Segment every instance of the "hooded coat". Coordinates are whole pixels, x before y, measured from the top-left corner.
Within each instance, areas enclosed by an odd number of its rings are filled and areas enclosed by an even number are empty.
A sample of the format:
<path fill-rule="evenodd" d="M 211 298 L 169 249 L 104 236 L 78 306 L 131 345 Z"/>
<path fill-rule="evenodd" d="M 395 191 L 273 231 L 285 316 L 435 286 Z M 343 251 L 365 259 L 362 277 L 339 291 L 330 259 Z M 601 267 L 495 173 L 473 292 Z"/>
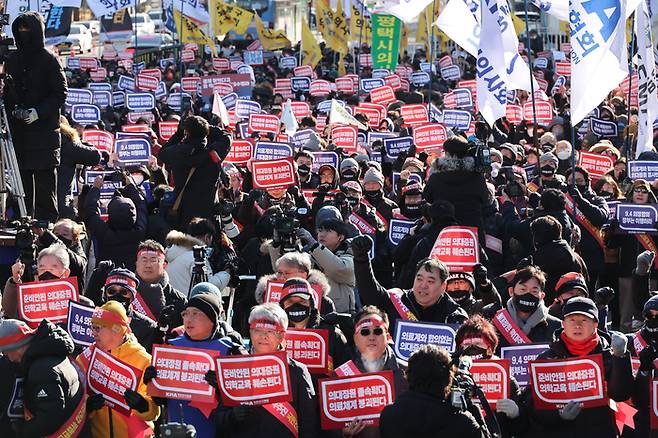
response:
<path fill-rule="evenodd" d="M 18 50 L 9 55 L 4 69 L 11 78 L 5 89 L 4 97 L 18 163 L 21 169 L 37 170 L 52 169 L 58 166 L 60 161 L 60 148 L 61 142 L 59 125 L 60 109 L 64 104 L 67 94 L 67 85 L 63 70 L 56 56 L 44 48 L 45 25 L 39 12 L 28 12 L 17 17 L 12 24 L 12 30 Z M 34 108 L 39 118 L 30 125 L 11 116 L 12 112 L 18 108 L 26 109 Z M 23 41 L 18 28 L 23 24 L 30 29 L 29 38 Z"/>

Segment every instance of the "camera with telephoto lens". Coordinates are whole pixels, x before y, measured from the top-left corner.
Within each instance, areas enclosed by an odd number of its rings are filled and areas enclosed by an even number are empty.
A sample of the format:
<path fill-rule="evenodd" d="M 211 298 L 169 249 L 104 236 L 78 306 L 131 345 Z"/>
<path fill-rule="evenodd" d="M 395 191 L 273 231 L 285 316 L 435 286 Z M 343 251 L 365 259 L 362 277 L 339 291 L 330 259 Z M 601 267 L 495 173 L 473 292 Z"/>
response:
<path fill-rule="evenodd" d="M 508 197 L 512 198 L 516 197 L 520 197 L 524 196 L 524 192 L 522 187 L 520 183 L 516 179 L 513 168 L 510 166 L 506 166 L 500 169 L 503 171 L 507 182 L 504 188 L 504 190 Z"/>
<path fill-rule="evenodd" d="M 491 163 L 490 150 L 489 146 L 476 137 L 472 137 L 469 142 L 468 155 L 474 158 L 475 163 L 474 170 L 479 173 L 484 173 L 491 170 Z"/>
<path fill-rule="evenodd" d="M 196 431 L 193 425 L 188 424 L 174 423 L 166 423 L 160 427 L 160 432 L 159 434 L 160 438 L 194 438 L 197 436 Z"/>
<path fill-rule="evenodd" d="M 234 203 L 224 199 L 220 199 L 219 201 L 214 204 L 214 210 L 213 212 L 214 216 L 218 216 L 222 218 L 231 217 L 235 206 Z"/>
<path fill-rule="evenodd" d="M 275 234 L 275 242 L 281 249 L 281 253 L 294 252 L 299 250 L 298 246 L 296 233 L 300 226 L 300 222 L 297 216 L 297 211 L 294 207 L 282 210 L 274 214 L 273 219 L 273 226 Z"/>
<path fill-rule="evenodd" d="M 205 266 L 206 258 L 206 246 L 204 245 L 194 245 L 192 249 L 193 249 L 193 252 L 194 264 L 197 265 Z"/>
<path fill-rule="evenodd" d="M 452 387 L 451 386 L 450 398 L 450 402 L 453 407 L 459 410 L 467 410 L 468 404 L 475 394 L 474 382 L 470 370 L 472 364 L 472 360 L 470 356 L 461 356 L 458 360 Z"/>
<path fill-rule="evenodd" d="M 19 255 L 19 260 L 27 267 L 25 274 L 24 279 L 29 281 L 33 280 L 36 269 L 36 261 L 37 247 L 35 243 L 37 238 L 32 229 L 33 227 L 46 229 L 50 226 L 48 220 L 33 220 L 29 217 L 25 217 L 20 220 L 11 222 L 9 226 L 16 229 L 15 246 Z"/>

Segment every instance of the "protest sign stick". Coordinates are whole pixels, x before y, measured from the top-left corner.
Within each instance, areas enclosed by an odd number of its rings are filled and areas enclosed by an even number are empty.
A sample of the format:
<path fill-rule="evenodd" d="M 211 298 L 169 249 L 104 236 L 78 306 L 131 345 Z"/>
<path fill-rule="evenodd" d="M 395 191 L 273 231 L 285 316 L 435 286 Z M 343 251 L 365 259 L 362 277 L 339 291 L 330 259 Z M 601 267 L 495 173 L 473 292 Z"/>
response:
<path fill-rule="evenodd" d="M 572 124 L 571 129 L 571 138 L 572 142 L 571 155 L 571 169 L 575 169 L 576 165 L 575 152 L 575 128 Z M 577 216 L 577 205 L 574 198 L 573 205 L 572 215 L 572 219 L 576 224 Z M 575 177 L 575 170 L 571 174 L 572 180 L 571 185 L 574 189 L 576 188 Z"/>
<path fill-rule="evenodd" d="M 537 116 L 536 118 L 536 105 L 534 85 L 533 67 L 532 60 L 529 31 L 528 4 L 528 0 L 524 1 L 525 14 L 526 36 L 526 49 L 528 57 L 530 80 L 531 96 L 532 100 L 533 114 L 533 145 L 535 149 L 538 149 Z M 539 168 L 539 161 L 537 165 Z M 541 154 L 537 155 L 541 157 Z"/>
<path fill-rule="evenodd" d="M 430 79 L 428 83 L 428 116 L 430 113 L 430 111 L 432 100 L 433 65 L 433 60 L 435 53 L 435 26 L 431 24 L 431 40 L 429 53 L 427 53 L 427 59 L 430 65 L 429 70 L 429 77 Z M 433 0 L 432 17 L 433 21 L 436 14 L 436 0 Z M 426 16 L 425 22 L 427 26 L 430 26 L 430 21 Z"/>
<path fill-rule="evenodd" d="M 629 87 L 627 105 L 627 119 L 626 136 L 624 144 L 626 149 L 625 154 L 627 162 L 633 159 L 636 155 L 632 151 L 632 146 L 630 143 L 630 132 L 629 125 L 630 127 L 631 107 L 632 79 L 633 71 L 633 49 L 635 45 L 635 30 L 631 34 L 631 39 L 629 61 Z M 631 19 L 634 21 L 635 12 L 634 11 Z"/>
<path fill-rule="evenodd" d="M 362 50 L 363 28 L 365 24 L 364 18 L 365 8 L 365 1 L 361 1 L 361 10 L 360 17 L 362 21 L 362 24 L 359 29 L 359 37 L 358 56 L 354 56 L 354 63 L 355 69 L 354 73 L 358 76 L 357 82 L 360 83 L 360 68 L 359 70 L 360 57 Z M 309 15 L 310 13 L 310 7 L 309 9 Z M 355 18 L 350 18 L 353 19 Z"/>

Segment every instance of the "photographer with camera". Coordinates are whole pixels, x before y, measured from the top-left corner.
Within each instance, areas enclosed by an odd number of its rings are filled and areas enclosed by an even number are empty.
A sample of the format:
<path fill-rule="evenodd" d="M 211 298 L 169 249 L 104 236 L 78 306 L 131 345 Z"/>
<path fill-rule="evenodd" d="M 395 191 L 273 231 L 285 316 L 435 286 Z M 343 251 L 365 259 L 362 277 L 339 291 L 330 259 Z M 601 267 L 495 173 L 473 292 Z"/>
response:
<path fill-rule="evenodd" d="M 60 164 L 60 110 L 64 105 L 67 94 L 67 83 L 61 65 L 56 56 L 44 47 L 45 26 L 40 13 L 30 11 L 18 16 L 11 25 L 17 49 L 9 55 L 4 66 L 4 71 L 7 75 L 4 86 L 3 96 L 9 120 L 14 147 L 25 193 L 27 215 L 54 222 L 58 219 L 56 167 Z"/>
<path fill-rule="evenodd" d="M 430 344 L 422 347 L 413 353 L 409 359 L 406 377 L 409 389 L 403 393 L 396 392 L 396 399 L 393 404 L 385 407 L 381 414 L 379 427 L 381 438 L 402 438 L 438 436 L 472 438 L 485 438 L 489 436 L 486 427 L 481 426 L 483 419 L 478 409 L 463 410 L 454 408 L 450 401 L 450 397 L 455 375 L 449 353 L 443 348 Z"/>

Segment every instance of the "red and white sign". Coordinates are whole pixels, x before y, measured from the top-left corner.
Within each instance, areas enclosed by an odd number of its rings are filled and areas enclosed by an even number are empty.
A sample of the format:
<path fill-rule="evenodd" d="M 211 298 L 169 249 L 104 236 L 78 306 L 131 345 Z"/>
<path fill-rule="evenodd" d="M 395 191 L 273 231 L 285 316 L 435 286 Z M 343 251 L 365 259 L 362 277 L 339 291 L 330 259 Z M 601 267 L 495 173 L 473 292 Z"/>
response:
<path fill-rule="evenodd" d="M 309 65 L 303 65 L 294 68 L 294 76 L 299 77 L 312 77 L 313 75 L 313 68 Z"/>
<path fill-rule="evenodd" d="M 401 115 L 405 126 L 408 126 L 416 124 L 423 124 L 428 123 L 428 111 L 426 106 L 422 104 L 408 104 L 400 106 Z"/>
<path fill-rule="evenodd" d="M 397 101 L 393 88 L 387 85 L 385 85 L 380 87 L 374 88 L 370 91 L 371 102 L 383 105 L 387 105 L 393 102 Z"/>
<path fill-rule="evenodd" d="M 222 58 L 216 58 L 212 57 L 212 63 L 213 69 L 219 72 L 223 71 L 227 71 L 231 69 L 230 62 L 228 59 Z"/>
<path fill-rule="evenodd" d="M 508 104 L 506 106 L 506 117 L 509 122 L 513 124 L 520 124 L 523 119 L 523 108 L 519 105 Z"/>
<path fill-rule="evenodd" d="M 477 227 L 450 226 L 443 229 L 439 234 L 432 250 L 430 254 L 430 258 L 441 260 L 447 265 L 451 272 L 471 272 L 475 264 L 479 263 L 479 251 Z"/>
<path fill-rule="evenodd" d="M 227 162 L 233 163 L 237 165 L 246 163 L 252 158 L 253 152 L 253 145 L 250 141 L 246 140 L 236 140 L 232 141 L 230 150 L 224 161 Z"/>
<path fill-rule="evenodd" d="M 350 125 L 345 125 L 343 126 L 336 126 L 332 127 L 331 134 L 332 142 L 337 148 L 341 148 L 348 152 L 356 152 L 358 135 L 358 128 L 354 126 Z"/>
<path fill-rule="evenodd" d="M 352 94 L 357 94 L 359 91 L 359 87 L 360 79 L 359 75 L 352 73 L 351 74 L 347 74 L 343 77 L 351 79 L 353 84 Z"/>
<path fill-rule="evenodd" d="M 291 79 L 287 78 L 279 78 L 275 79 L 275 88 L 287 88 L 289 91 L 291 88 Z"/>
<path fill-rule="evenodd" d="M 96 82 L 103 81 L 105 80 L 107 76 L 107 72 L 105 68 L 103 67 L 98 67 L 95 69 L 90 71 L 90 76 L 92 80 Z"/>
<path fill-rule="evenodd" d="M 570 62 L 556 62 L 555 65 L 555 73 L 559 76 L 571 77 L 571 66 Z"/>
<path fill-rule="evenodd" d="M 253 184 L 255 188 L 265 189 L 286 188 L 296 183 L 295 171 L 292 157 L 273 160 L 256 161 L 252 162 Z"/>
<path fill-rule="evenodd" d="M 283 284 L 285 283 L 279 282 L 270 281 L 267 283 L 266 292 L 264 298 L 264 303 L 274 303 L 278 304 L 285 295 L 283 293 Z M 311 296 L 312 294 L 317 309 L 320 310 L 323 292 L 319 285 L 315 284 L 311 284 Z"/>
<path fill-rule="evenodd" d="M 190 93 L 196 93 L 197 91 L 198 84 L 200 83 L 201 79 L 200 77 L 186 77 L 181 79 L 181 87 L 185 92 Z"/>
<path fill-rule="evenodd" d="M 495 409 L 496 402 L 500 399 L 509 399 L 510 364 L 509 360 L 500 360 L 475 360 L 472 365 L 470 371 L 475 382 L 482 390 L 488 403 Z"/>
<path fill-rule="evenodd" d="M 205 381 L 206 372 L 215 370 L 215 359 L 220 356 L 218 351 L 168 345 L 153 345 L 152 356 L 152 365 L 157 369 L 157 377 L 148 383 L 148 394 L 152 396 L 181 400 L 192 400 L 203 403 L 215 403 L 215 389 Z"/>
<path fill-rule="evenodd" d="M 368 426 L 378 425 L 380 414 L 384 407 L 393 403 L 395 397 L 392 371 L 382 371 L 384 372 L 363 374 L 356 376 L 343 377 L 319 380 L 319 393 L 321 417 L 321 425 L 323 430 L 336 429 L 341 429 L 348 423 L 357 418 L 361 420 Z"/>
<path fill-rule="evenodd" d="M 446 55 L 439 59 L 439 63 L 440 67 L 447 67 L 453 64 L 453 63 L 452 59 L 450 55 Z"/>
<path fill-rule="evenodd" d="M 547 81 L 543 79 L 537 78 L 537 82 L 541 90 L 545 92 L 548 88 L 548 83 Z"/>
<path fill-rule="evenodd" d="M 542 125 L 549 125 L 554 118 L 553 111 L 553 107 L 551 103 L 546 101 L 536 101 L 535 103 L 537 124 Z M 529 101 L 524 104 L 524 119 L 528 121 L 533 121 L 533 105 L 531 101 Z"/>
<path fill-rule="evenodd" d="M 639 90 L 639 77 L 637 73 L 632 74 L 632 78 L 628 76 L 619 84 L 625 96 L 627 96 L 629 92 L 629 86 L 632 87 L 631 95 L 637 95 Z"/>
<path fill-rule="evenodd" d="M 351 78 L 345 77 L 338 77 L 340 78 L 336 78 L 335 82 L 336 86 L 338 92 L 345 94 L 353 94 L 354 86 L 353 80 Z"/>
<path fill-rule="evenodd" d="M 196 43 L 185 43 L 183 47 L 185 48 L 183 49 L 194 51 L 194 52 L 198 51 L 198 44 Z"/>
<path fill-rule="evenodd" d="M 310 105 L 306 102 L 291 102 L 291 108 L 293 113 L 298 120 L 308 116 L 311 114 Z"/>
<path fill-rule="evenodd" d="M 248 127 L 250 132 L 269 132 L 275 134 L 279 132 L 280 122 L 278 116 L 269 114 L 262 114 L 251 113 L 249 116 Z"/>
<path fill-rule="evenodd" d="M 588 152 L 579 152 L 578 165 L 588 171 L 592 177 L 597 179 L 601 177 L 614 167 L 614 161 L 612 157 L 604 155 Z"/>
<path fill-rule="evenodd" d="M 289 87 L 284 88 L 280 87 L 276 87 L 272 90 L 274 94 L 279 94 L 285 99 L 292 99 L 294 98 L 294 94 Z"/>
<path fill-rule="evenodd" d="M 156 68 L 151 68 L 153 69 L 143 69 L 140 73 L 140 74 L 154 77 L 155 78 L 159 81 L 162 79 L 162 72 L 160 69 Z"/>
<path fill-rule="evenodd" d="M 98 66 L 98 62 L 96 58 L 90 57 L 79 57 L 79 65 L 81 70 L 95 70 Z"/>
<path fill-rule="evenodd" d="M 368 107 L 362 104 L 355 107 L 353 111 L 354 114 L 360 113 L 366 115 L 368 118 L 368 124 L 370 128 L 378 128 L 380 122 L 382 118 L 380 111 L 376 108 Z"/>
<path fill-rule="evenodd" d="M 195 55 L 193 50 L 185 49 L 181 51 L 181 61 L 184 62 L 190 62 L 194 61 Z"/>
<path fill-rule="evenodd" d="M 102 58 L 106 60 L 113 60 L 117 58 L 118 54 L 115 48 L 111 46 L 104 46 L 102 50 Z"/>
<path fill-rule="evenodd" d="M 328 330 L 324 329 L 287 329 L 285 336 L 285 349 L 291 358 L 300 362 L 307 366 L 309 372 L 317 374 L 325 374 L 329 372 L 328 348 Z"/>
<path fill-rule="evenodd" d="M 449 109 L 453 109 L 457 107 L 457 103 L 456 98 L 454 92 L 450 91 L 450 92 L 444 95 L 444 99 L 443 103 L 444 107 Z"/>
<path fill-rule="evenodd" d="M 160 137 L 164 142 L 170 139 L 178 129 L 179 122 L 175 122 L 168 121 L 170 122 L 160 122 L 158 126 L 159 126 L 159 131 Z"/>
<path fill-rule="evenodd" d="M 401 83 L 401 77 L 396 74 L 387 75 L 384 79 L 386 85 L 391 87 L 392 89 L 396 91 L 400 90 L 402 86 Z"/>
<path fill-rule="evenodd" d="M 223 404 L 227 406 L 236 406 L 242 404 L 260 405 L 281 402 L 288 402 L 292 400 L 287 352 L 281 351 L 276 353 L 244 356 L 223 356 L 216 359 L 218 382 Z"/>
<path fill-rule="evenodd" d="M 414 144 L 416 145 L 418 152 L 427 151 L 425 152 L 433 151 L 437 152 L 442 149 L 443 144 L 447 139 L 447 132 L 444 125 L 437 123 L 433 123 L 421 126 L 414 127 L 413 132 Z"/>
<path fill-rule="evenodd" d="M 600 406 L 606 406 L 608 402 L 606 393 L 604 377 L 604 369 L 601 354 L 558 360 L 538 360 L 530 362 L 531 383 L 533 392 L 534 406 L 538 409 L 554 409 L 559 408 L 571 401 L 580 402 L 586 408 Z"/>
<path fill-rule="evenodd" d="M 403 79 L 408 79 L 410 75 L 413 70 L 409 66 L 401 65 L 397 65 L 395 72 Z"/>
<path fill-rule="evenodd" d="M 143 118 L 149 122 L 149 123 L 153 123 L 155 120 L 155 116 L 150 112 L 129 112 L 127 115 L 127 121 L 130 123 L 136 123 L 139 119 Z"/>
<path fill-rule="evenodd" d="M 77 280 L 74 276 L 68 278 L 17 284 L 18 296 L 18 311 L 20 318 L 28 323 L 32 327 L 37 327 L 44 318 L 54 323 L 66 322 L 68 315 L 69 300 L 74 301 L 78 300 Z"/>
<path fill-rule="evenodd" d="M 126 403 L 124 396 L 125 389 L 130 389 L 135 391 L 141 378 L 142 372 L 136 368 L 108 354 L 97 348 L 93 348 L 93 352 L 89 364 L 87 372 L 87 379 L 89 391 L 95 394 L 102 394 L 106 404 L 113 409 L 126 415 L 130 415 L 130 408 Z"/>
<path fill-rule="evenodd" d="M 234 88 L 233 87 L 230 83 L 218 83 L 213 85 L 213 93 L 217 92 L 220 96 L 224 96 L 233 92 Z"/>
<path fill-rule="evenodd" d="M 329 82 L 325 80 L 318 79 L 313 81 L 312 81 L 310 86 L 309 93 L 312 96 L 325 96 L 329 95 L 331 91 L 331 87 Z"/>
<path fill-rule="evenodd" d="M 143 124 L 130 124 L 128 125 L 123 125 L 121 128 L 122 132 L 131 133 L 151 133 L 151 129 L 149 125 Z"/>
<path fill-rule="evenodd" d="M 137 76 L 137 87 L 141 90 L 155 91 L 158 87 L 159 81 L 156 77 L 142 73 Z"/>
<path fill-rule="evenodd" d="M 114 142 L 114 136 L 110 133 L 106 131 L 95 129 L 90 129 L 83 131 L 82 140 L 90 144 L 100 151 L 104 151 L 108 153 L 108 154 L 113 152 Z"/>

